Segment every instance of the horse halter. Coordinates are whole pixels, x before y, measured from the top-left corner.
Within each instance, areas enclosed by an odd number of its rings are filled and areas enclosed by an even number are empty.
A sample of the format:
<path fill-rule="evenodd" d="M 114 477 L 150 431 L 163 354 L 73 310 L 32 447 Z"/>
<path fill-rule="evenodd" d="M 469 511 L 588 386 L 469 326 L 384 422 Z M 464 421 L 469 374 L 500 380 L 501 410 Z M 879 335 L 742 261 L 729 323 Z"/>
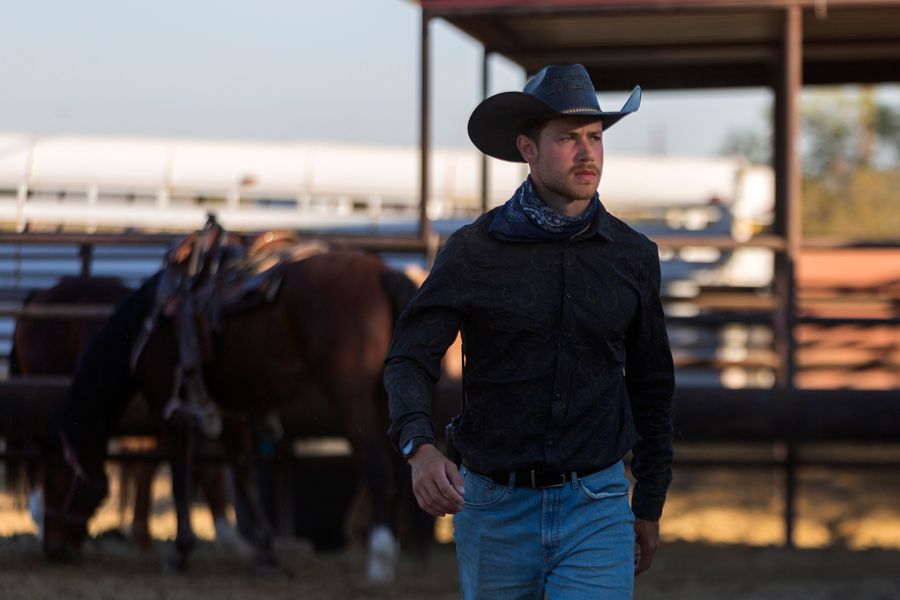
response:
<path fill-rule="evenodd" d="M 72 510 L 75 500 L 79 493 L 84 491 L 93 492 L 102 497 L 106 492 L 106 485 L 102 478 L 89 476 L 79 461 L 74 449 L 68 441 L 63 432 L 60 431 L 58 435 L 63 458 L 72 475 L 62 503 L 59 509 L 45 504 L 44 512 L 46 520 L 47 517 L 60 520 L 65 524 L 86 524 L 93 515 L 93 509 L 90 513 Z"/>

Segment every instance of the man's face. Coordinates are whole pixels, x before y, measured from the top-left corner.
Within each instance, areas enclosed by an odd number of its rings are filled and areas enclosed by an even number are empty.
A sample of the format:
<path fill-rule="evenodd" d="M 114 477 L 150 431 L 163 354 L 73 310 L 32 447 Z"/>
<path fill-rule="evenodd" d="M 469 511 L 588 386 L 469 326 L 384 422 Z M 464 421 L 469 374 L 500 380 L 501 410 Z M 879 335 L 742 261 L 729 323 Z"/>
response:
<path fill-rule="evenodd" d="M 531 175 L 540 193 L 546 195 L 548 191 L 566 202 L 590 199 L 596 191 L 600 180 L 603 164 L 602 122 L 586 120 L 582 117 L 565 117 L 552 120 L 545 124 L 537 140 L 526 139 L 525 147 L 519 147 L 531 169 Z"/>

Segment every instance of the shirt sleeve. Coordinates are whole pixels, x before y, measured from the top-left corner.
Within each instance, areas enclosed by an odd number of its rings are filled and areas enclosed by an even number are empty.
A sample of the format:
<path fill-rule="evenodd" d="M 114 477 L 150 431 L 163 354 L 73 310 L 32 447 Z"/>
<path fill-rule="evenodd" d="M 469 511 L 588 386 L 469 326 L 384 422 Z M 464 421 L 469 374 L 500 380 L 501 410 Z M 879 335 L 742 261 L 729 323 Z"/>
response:
<path fill-rule="evenodd" d="M 459 276 L 463 267 L 462 248 L 458 234 L 453 234 L 438 255 L 432 270 L 420 289 L 400 316 L 386 360 L 384 384 L 388 394 L 390 426 L 388 433 L 395 447 L 401 448 L 412 438 L 419 437 L 434 441 L 434 427 L 431 417 L 431 408 L 435 385 L 440 376 L 442 358 L 456 337 L 462 320 L 463 279 Z"/>
<path fill-rule="evenodd" d="M 635 426 L 641 439 L 633 449 L 632 472 L 636 480 L 632 503 L 633 512 L 637 517 L 648 520 L 658 520 L 661 516 L 666 494 L 672 478 L 674 368 L 660 295 L 660 268 L 656 245 L 652 244 L 652 254 L 643 263 L 640 307 L 629 329 L 626 350 L 626 379 Z"/>

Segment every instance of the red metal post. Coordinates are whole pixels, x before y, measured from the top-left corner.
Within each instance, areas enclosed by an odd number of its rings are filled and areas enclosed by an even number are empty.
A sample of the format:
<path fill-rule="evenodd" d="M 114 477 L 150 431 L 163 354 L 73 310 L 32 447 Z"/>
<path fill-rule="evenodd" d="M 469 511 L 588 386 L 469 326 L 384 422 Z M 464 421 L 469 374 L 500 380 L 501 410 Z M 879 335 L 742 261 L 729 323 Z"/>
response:
<path fill-rule="evenodd" d="M 419 237 L 424 243 L 430 238 L 431 226 L 427 211 L 430 184 L 429 179 L 430 145 L 430 51 L 429 27 L 431 15 L 423 8 L 421 18 L 420 64 L 420 195 Z"/>
<path fill-rule="evenodd" d="M 802 225 L 801 220 L 801 191 L 802 175 L 799 156 L 799 139 L 800 127 L 799 98 L 802 85 L 802 8 L 795 3 L 785 9 L 784 17 L 782 62 L 776 88 L 775 125 L 775 160 L 776 182 L 775 231 L 784 238 L 784 251 L 778 254 L 776 260 L 776 288 L 778 299 L 778 317 L 775 324 L 776 347 L 782 362 L 776 376 L 779 389 L 793 390 L 796 367 L 796 351 L 795 328 L 797 320 L 795 265 L 800 249 Z M 796 476 L 793 455 L 789 452 L 785 465 L 785 496 L 784 500 L 785 546 L 794 547 L 793 528 L 795 518 Z"/>
<path fill-rule="evenodd" d="M 801 187 L 802 177 L 799 155 L 799 98 L 802 85 L 802 8 L 795 4 L 786 8 L 783 35 L 783 50 L 775 96 L 775 233 L 784 239 L 784 250 L 776 256 L 776 290 L 779 302 L 779 318 L 776 324 L 776 339 L 777 349 L 782 361 L 778 371 L 777 384 L 783 388 L 793 388 L 796 367 L 794 325 L 796 320 L 795 279 L 794 267 L 799 254 L 801 241 Z"/>
<path fill-rule="evenodd" d="M 482 154 L 481 159 L 481 213 L 487 212 L 488 208 L 489 184 L 488 163 L 488 159 L 486 155 Z M 489 87 L 490 83 L 489 74 L 489 60 L 491 52 L 485 48 L 482 59 L 482 99 L 488 98 L 489 92 Z"/>

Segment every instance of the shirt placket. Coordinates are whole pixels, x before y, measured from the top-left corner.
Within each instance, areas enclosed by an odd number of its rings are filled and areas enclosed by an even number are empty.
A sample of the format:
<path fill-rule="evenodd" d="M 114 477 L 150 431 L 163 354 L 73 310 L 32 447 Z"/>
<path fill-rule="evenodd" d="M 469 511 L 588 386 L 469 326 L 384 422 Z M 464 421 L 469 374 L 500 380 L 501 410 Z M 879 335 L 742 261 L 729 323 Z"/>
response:
<path fill-rule="evenodd" d="M 567 241 L 563 246 L 561 265 L 561 314 L 557 339 L 555 371 L 552 396 L 550 402 L 550 420 L 545 437 L 544 448 L 545 467 L 550 470 L 562 469 L 562 448 L 560 441 L 563 434 L 567 409 L 569 390 L 566 382 L 571 381 L 570 372 L 572 365 L 569 348 L 570 341 L 566 337 L 565 332 L 572 330 L 574 290 L 572 243 Z"/>

